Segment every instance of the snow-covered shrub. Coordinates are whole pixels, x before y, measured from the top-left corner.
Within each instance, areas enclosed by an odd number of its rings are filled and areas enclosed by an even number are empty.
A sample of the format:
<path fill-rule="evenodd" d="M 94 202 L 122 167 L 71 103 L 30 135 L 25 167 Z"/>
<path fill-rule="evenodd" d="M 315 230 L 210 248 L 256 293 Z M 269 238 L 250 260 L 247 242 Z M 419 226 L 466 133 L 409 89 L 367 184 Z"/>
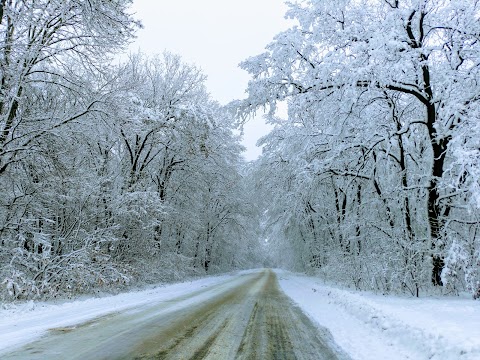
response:
<path fill-rule="evenodd" d="M 445 286 L 457 292 L 460 284 L 465 284 L 466 289 L 474 295 L 477 294 L 479 288 L 480 274 L 480 255 L 478 250 L 470 249 L 467 248 L 468 244 L 457 240 L 453 240 L 448 250 L 447 255 L 445 258 L 445 266 L 442 275 L 442 280 Z"/>
<path fill-rule="evenodd" d="M 18 246 L 11 250 L 9 264 L 3 268 L 1 275 L 2 290 L 0 290 L 0 298 L 14 300 L 23 300 L 43 298 L 69 297 L 82 293 L 90 293 L 96 290 L 116 290 L 130 283 L 132 270 L 128 265 L 113 261 L 110 255 L 106 254 L 99 245 L 100 241 L 94 243 L 87 240 L 82 248 L 67 250 L 57 253 L 52 251 L 45 240 L 41 249 L 36 241 L 33 248 L 24 246 L 24 236 L 18 236 Z"/>
<path fill-rule="evenodd" d="M 7 267 L 7 276 L 5 276 L 2 283 L 8 295 L 12 299 L 24 299 L 38 297 L 40 296 L 40 292 L 34 281 L 28 278 L 25 273 L 22 272 L 17 269 Z M 8 273 L 9 269 L 11 271 Z"/>

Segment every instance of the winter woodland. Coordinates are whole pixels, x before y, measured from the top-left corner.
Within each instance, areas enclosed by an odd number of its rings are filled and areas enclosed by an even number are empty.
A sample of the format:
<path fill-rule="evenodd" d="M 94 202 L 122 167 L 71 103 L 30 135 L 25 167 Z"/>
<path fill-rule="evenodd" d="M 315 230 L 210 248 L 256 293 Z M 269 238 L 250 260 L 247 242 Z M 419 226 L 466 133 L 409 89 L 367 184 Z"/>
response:
<path fill-rule="evenodd" d="M 264 53 L 245 60 L 241 65 L 251 76 L 247 98 L 222 107 L 209 96 L 202 71 L 173 54 L 133 54 L 121 62 L 114 60 L 132 39 L 139 24 L 129 12 L 130 0 L 0 0 L 0 300 L 64 297 L 101 290 L 116 291 L 126 286 L 180 279 L 197 274 L 214 273 L 258 266 L 274 266 L 316 273 L 323 278 L 360 289 L 420 295 L 429 292 L 448 294 L 478 291 L 480 275 L 480 2 L 476 0 L 303 0 L 290 3 L 287 15 L 296 25 L 274 37 Z M 253 114 L 266 109 L 274 130 L 262 139 L 263 155 L 255 162 L 245 163 L 236 127 Z M 277 113 L 278 105 L 288 105 L 288 117 Z"/>

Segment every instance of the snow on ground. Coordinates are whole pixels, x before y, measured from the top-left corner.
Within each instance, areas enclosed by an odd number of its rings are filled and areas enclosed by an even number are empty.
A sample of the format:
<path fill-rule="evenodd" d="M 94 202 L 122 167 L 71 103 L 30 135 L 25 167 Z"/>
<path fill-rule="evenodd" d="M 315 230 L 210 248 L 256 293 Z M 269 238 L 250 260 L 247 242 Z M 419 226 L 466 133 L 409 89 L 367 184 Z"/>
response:
<path fill-rule="evenodd" d="M 99 298 L 91 298 L 58 304 L 38 303 L 30 302 L 15 306 L 9 309 L 0 310 L 0 354 L 11 351 L 17 347 L 37 339 L 47 333 L 48 329 L 76 325 L 109 314 L 122 311 L 141 306 L 153 305 L 159 302 L 172 300 L 221 283 L 227 282 L 238 275 L 247 273 L 251 271 L 244 271 L 225 275 L 208 277 L 193 281 L 163 286 L 141 291 L 137 291 Z M 197 302 L 203 300 L 200 295 L 191 300 Z M 187 306 L 192 302 L 183 302 Z"/>
<path fill-rule="evenodd" d="M 281 288 L 289 296 L 318 324 L 329 329 L 338 345 L 344 349 L 355 360 L 399 359 L 464 360 L 480 359 L 480 302 L 468 299 L 431 297 L 417 299 L 413 298 L 377 295 L 366 292 L 357 292 L 327 285 L 320 279 L 296 274 L 281 270 L 276 270 Z M 31 302 L 0 311 L 0 355 L 21 345 L 33 341 L 46 333 L 48 329 L 70 326 L 112 313 L 150 305 L 188 295 L 215 285 L 227 283 L 236 278 L 237 273 L 205 278 L 197 280 L 112 296 L 67 302 L 60 304 L 36 303 Z M 185 307 L 199 302 L 207 296 L 215 296 L 215 291 L 189 298 L 191 299 L 180 304 Z M 234 280 L 230 286 L 235 286 Z"/>
<path fill-rule="evenodd" d="M 294 274 L 280 270 L 276 270 L 280 285 L 284 292 L 293 299 L 301 309 L 320 325 L 329 328 L 336 342 L 354 359 L 363 360 L 384 359 L 397 360 L 395 359 L 468 360 L 480 359 L 480 302 L 469 299 L 432 297 L 422 298 L 413 298 L 377 295 L 366 292 L 357 292 L 326 285 L 318 278 Z"/>

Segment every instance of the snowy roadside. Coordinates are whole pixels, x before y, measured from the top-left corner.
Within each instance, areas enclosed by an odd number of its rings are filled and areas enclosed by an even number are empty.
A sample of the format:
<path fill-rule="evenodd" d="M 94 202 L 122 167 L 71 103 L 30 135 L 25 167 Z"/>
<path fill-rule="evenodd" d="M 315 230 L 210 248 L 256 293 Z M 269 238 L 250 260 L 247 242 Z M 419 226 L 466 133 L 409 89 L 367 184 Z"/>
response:
<path fill-rule="evenodd" d="M 66 327 L 78 324 L 103 316 L 141 306 L 153 305 L 159 302 L 167 301 L 190 294 L 203 289 L 226 282 L 239 275 L 257 271 L 250 270 L 231 273 L 218 276 L 213 276 L 171 285 L 160 286 L 147 290 L 137 291 L 99 298 L 92 298 L 56 304 L 37 302 L 30 302 L 15 306 L 10 309 L 0 310 L 0 355 L 17 347 L 39 338 L 52 328 Z"/>
<path fill-rule="evenodd" d="M 275 270 L 282 290 L 297 303 L 301 309 L 320 325 L 329 328 L 336 342 L 355 360 L 387 359 L 393 360 L 397 359 L 468 360 L 480 359 L 480 303 L 471 299 L 451 298 L 412 298 L 376 295 L 371 293 L 350 291 L 326 285 L 320 279 L 296 274 L 281 270 Z"/>
<path fill-rule="evenodd" d="M 469 299 L 453 298 L 411 298 L 375 295 L 370 293 L 345 290 L 326 285 L 318 278 L 300 275 L 281 270 L 276 270 L 281 288 L 289 296 L 318 324 L 329 329 L 338 345 L 344 349 L 353 359 L 360 360 L 388 359 L 393 360 L 407 359 L 458 360 L 480 359 L 480 303 Z M 228 281 L 240 274 L 257 271 L 252 270 L 218 276 L 207 277 L 197 280 L 111 296 L 66 302 L 62 304 L 35 303 L 31 302 L 0 312 L 0 355 L 16 347 L 34 340 L 46 333 L 48 329 L 71 326 L 113 313 L 170 300 L 187 295 Z M 200 301 L 201 297 L 192 301 Z"/>

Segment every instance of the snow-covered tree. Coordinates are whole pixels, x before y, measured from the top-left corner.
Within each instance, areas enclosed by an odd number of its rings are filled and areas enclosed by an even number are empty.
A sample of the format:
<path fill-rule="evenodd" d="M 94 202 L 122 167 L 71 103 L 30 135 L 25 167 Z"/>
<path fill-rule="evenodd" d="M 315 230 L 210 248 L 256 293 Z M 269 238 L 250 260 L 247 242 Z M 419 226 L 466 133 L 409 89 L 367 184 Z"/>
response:
<path fill-rule="evenodd" d="M 340 227 L 332 235 L 347 254 L 352 251 L 352 240 L 359 246 L 373 235 L 390 243 L 379 241 L 372 245 L 382 249 L 376 258 L 387 257 L 376 267 L 380 273 L 390 266 L 396 282 L 418 294 L 419 287 L 427 285 L 425 268 L 431 264 L 431 283 L 440 286 L 446 250 L 452 233 L 462 233 L 463 238 L 469 237 L 455 218 L 468 216 L 468 224 L 476 224 L 475 216 L 464 212 L 465 193 L 475 196 L 477 181 L 474 176 L 476 145 L 470 140 L 476 128 L 479 87 L 477 83 L 480 29 L 478 23 L 479 3 L 470 1 L 388 0 L 364 1 L 320 1 L 306 0 L 290 4 L 287 16 L 297 21 L 294 27 L 277 35 L 265 53 L 247 60 L 241 65 L 253 76 L 248 86 L 249 98 L 237 104 L 241 115 L 268 104 L 272 116 L 279 101 L 287 101 L 289 107 L 288 122 L 278 122 L 277 134 L 284 132 L 282 145 L 292 139 L 295 143 L 281 146 L 280 155 L 296 170 L 291 170 L 299 185 L 292 195 L 299 199 L 300 192 L 318 191 L 321 182 L 327 197 L 318 200 L 318 206 L 331 202 L 332 218 L 325 220 L 330 232 L 334 223 Z M 308 199 L 303 207 L 294 208 L 295 217 L 301 216 L 308 223 L 313 216 L 324 216 Z M 401 255 L 397 260 L 390 248 L 400 249 Z M 353 269 L 356 274 L 371 274 L 370 270 Z M 366 257 L 360 264 L 369 265 Z"/>
<path fill-rule="evenodd" d="M 240 189 L 242 165 L 240 140 L 232 133 L 233 124 L 228 113 L 209 97 L 204 85 L 205 77 L 197 67 L 185 63 L 176 55 L 153 56 L 133 55 L 124 64 L 114 65 L 111 56 L 125 47 L 139 25 L 127 10 L 132 1 L 55 1 L 0 1 L 0 263 L 1 297 L 19 299 L 89 291 L 99 287 L 119 287 L 131 281 L 158 281 L 196 271 L 219 271 L 246 264 L 243 254 L 226 244 L 245 232 L 247 221 L 241 206 L 244 201 Z M 236 249 L 249 250 L 239 244 Z M 235 264 L 234 256 L 242 259 Z"/>

